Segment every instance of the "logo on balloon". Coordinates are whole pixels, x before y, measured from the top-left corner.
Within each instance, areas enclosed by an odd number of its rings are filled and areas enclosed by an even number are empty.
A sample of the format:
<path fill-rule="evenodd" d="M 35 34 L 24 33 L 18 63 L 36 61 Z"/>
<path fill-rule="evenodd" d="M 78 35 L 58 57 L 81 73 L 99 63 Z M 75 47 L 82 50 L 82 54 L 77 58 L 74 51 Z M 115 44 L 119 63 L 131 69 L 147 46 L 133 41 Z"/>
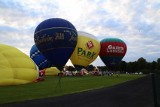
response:
<path fill-rule="evenodd" d="M 76 34 L 74 32 L 66 30 L 63 30 L 63 32 L 59 32 L 61 33 L 54 31 L 56 32 L 52 31 L 53 32 L 55 32 L 51 35 L 44 34 L 40 36 L 42 37 L 37 36 L 37 38 L 35 38 L 35 40 L 38 46 L 38 44 L 43 44 L 47 42 L 54 42 L 59 40 L 60 41 L 67 39 L 69 42 L 76 41 L 77 39 Z M 65 38 L 65 34 L 66 35 L 70 36 L 70 38 Z"/>
<path fill-rule="evenodd" d="M 91 52 L 83 49 L 83 48 L 78 47 L 78 56 L 82 56 L 90 59 L 93 59 L 96 54 L 95 52 Z"/>
<path fill-rule="evenodd" d="M 92 41 L 88 41 L 87 44 L 88 49 L 91 49 L 93 46 L 94 48 L 94 46 Z"/>
<path fill-rule="evenodd" d="M 124 51 L 124 48 L 120 46 L 118 46 L 108 45 L 107 52 L 110 53 L 122 53 L 123 55 Z"/>

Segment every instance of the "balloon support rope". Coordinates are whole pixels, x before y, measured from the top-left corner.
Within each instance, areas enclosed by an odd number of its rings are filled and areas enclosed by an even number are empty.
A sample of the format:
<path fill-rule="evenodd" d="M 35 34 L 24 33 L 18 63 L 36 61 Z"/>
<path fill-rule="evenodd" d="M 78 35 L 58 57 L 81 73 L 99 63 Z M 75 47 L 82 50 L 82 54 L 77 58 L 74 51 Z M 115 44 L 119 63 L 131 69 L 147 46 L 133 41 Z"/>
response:
<path fill-rule="evenodd" d="M 60 88 L 61 90 L 61 76 L 59 76 L 57 84 L 55 88 L 55 92 L 57 92 L 57 88 Z"/>

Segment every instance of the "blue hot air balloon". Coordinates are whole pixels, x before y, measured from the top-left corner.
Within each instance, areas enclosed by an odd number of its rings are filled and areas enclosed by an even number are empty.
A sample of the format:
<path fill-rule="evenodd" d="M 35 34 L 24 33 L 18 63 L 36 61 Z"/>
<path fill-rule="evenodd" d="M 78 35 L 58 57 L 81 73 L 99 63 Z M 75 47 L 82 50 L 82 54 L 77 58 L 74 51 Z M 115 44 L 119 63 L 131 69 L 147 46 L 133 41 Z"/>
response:
<path fill-rule="evenodd" d="M 38 49 L 35 44 L 34 44 L 31 49 L 30 52 L 30 57 L 36 64 L 39 68 L 41 70 L 46 68 L 51 67 L 51 64 L 46 58 Z"/>
<path fill-rule="evenodd" d="M 78 36 L 77 31 L 73 24 L 68 21 L 64 19 L 58 18 L 53 18 L 45 20 L 38 25 L 35 30 L 34 36 L 34 40 L 37 47 L 40 51 L 52 64 L 54 66 L 62 70 L 63 66 L 66 64 L 72 53 L 75 47 L 76 47 L 77 41 Z"/>

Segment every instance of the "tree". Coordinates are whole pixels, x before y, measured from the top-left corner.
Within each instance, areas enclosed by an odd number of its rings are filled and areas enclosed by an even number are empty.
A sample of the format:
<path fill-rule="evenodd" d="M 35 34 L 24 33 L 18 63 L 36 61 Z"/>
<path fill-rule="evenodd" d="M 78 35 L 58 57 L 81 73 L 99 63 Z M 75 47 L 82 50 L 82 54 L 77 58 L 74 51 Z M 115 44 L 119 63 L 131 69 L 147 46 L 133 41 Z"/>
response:
<path fill-rule="evenodd" d="M 137 60 L 138 68 L 139 70 L 146 69 L 146 63 L 147 65 L 146 59 L 145 59 L 142 57 Z"/>
<path fill-rule="evenodd" d="M 158 58 L 157 61 L 157 63 L 160 63 L 160 58 Z"/>
<path fill-rule="evenodd" d="M 153 60 L 151 67 L 152 70 L 156 70 L 157 63 L 154 61 Z"/>
<path fill-rule="evenodd" d="M 127 63 L 126 71 L 130 73 L 134 73 L 137 72 L 138 68 L 137 65 L 138 67 L 136 60 L 135 62 L 131 62 Z"/>
<path fill-rule="evenodd" d="M 121 61 L 119 64 L 119 70 L 124 73 L 126 70 L 127 65 L 125 61 Z"/>
<path fill-rule="evenodd" d="M 107 71 L 108 70 L 106 66 L 97 66 L 97 68 L 101 71 Z"/>
<path fill-rule="evenodd" d="M 75 71 L 75 68 L 72 66 L 67 66 L 66 68 L 67 70 L 73 72 L 71 71 Z"/>
<path fill-rule="evenodd" d="M 157 69 L 160 70 L 160 58 L 158 58 L 157 61 Z"/>
<path fill-rule="evenodd" d="M 91 65 L 89 65 L 85 68 L 89 71 L 93 71 L 95 67 L 94 65 L 93 67 L 92 63 Z"/>

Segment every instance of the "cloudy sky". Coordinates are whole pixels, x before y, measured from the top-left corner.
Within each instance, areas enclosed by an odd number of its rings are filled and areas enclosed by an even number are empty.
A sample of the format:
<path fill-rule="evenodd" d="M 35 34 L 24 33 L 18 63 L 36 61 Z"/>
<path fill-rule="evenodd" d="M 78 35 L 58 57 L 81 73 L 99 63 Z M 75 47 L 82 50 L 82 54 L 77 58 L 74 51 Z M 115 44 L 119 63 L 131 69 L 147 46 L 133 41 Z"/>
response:
<path fill-rule="evenodd" d="M 28 55 L 32 46 L 34 43 L 34 31 L 38 24 L 44 20 L 50 18 L 62 18 L 67 20 L 71 22 L 75 26 L 78 31 L 84 31 L 92 34 L 96 36 L 100 41 L 104 38 L 114 37 L 122 39 L 127 45 L 128 49 L 126 55 L 123 60 L 128 62 L 132 61 L 136 61 L 137 59 L 141 57 L 145 58 L 148 62 L 156 61 L 160 56 L 160 0 L 0 0 L 0 44 L 5 44 L 10 45 L 16 47 Z M 93 65 L 104 65 L 100 58 L 97 58 L 93 63 Z"/>

